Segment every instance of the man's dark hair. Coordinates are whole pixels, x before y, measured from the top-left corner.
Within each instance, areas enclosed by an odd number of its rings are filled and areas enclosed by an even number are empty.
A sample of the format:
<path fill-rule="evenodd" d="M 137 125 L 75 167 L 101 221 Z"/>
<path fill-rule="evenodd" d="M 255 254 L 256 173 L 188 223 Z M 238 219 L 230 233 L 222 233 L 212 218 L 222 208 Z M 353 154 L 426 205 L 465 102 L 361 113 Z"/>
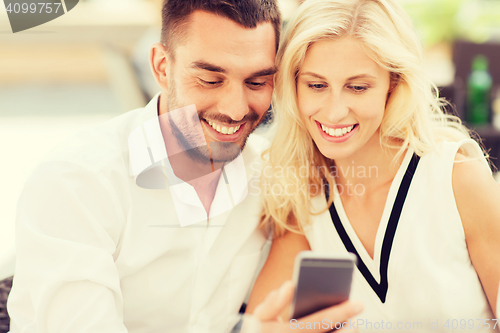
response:
<path fill-rule="evenodd" d="M 275 31 L 276 49 L 278 48 L 281 29 L 281 16 L 277 5 L 276 0 L 164 0 L 162 10 L 162 28 L 161 43 L 166 46 L 172 56 L 175 45 L 183 36 L 186 30 L 183 26 L 187 21 L 190 14 L 197 10 L 201 10 L 219 15 L 229 19 L 247 28 L 255 28 L 258 24 L 266 22 L 272 23 Z"/>

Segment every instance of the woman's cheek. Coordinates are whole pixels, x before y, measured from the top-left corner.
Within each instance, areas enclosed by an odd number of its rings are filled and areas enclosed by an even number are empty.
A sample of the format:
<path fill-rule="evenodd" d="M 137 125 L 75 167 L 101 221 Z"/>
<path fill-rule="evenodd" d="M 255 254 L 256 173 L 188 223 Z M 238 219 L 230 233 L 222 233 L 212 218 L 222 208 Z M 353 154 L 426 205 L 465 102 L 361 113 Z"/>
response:
<path fill-rule="evenodd" d="M 313 132 L 313 125 L 314 125 L 312 120 L 311 117 L 315 112 L 310 108 L 305 107 L 305 108 L 298 105 L 299 107 L 300 117 L 304 126 L 311 135 L 313 135 L 312 130 Z"/>
<path fill-rule="evenodd" d="M 352 110 L 354 110 L 358 117 L 375 120 L 383 117 L 385 110 L 385 105 L 382 100 L 378 101 L 371 100 L 367 100 L 352 106 Z"/>
<path fill-rule="evenodd" d="M 304 96 L 299 96 L 298 101 L 298 106 L 301 116 L 305 117 L 309 117 L 317 113 L 319 109 L 317 105 L 317 101 L 311 98 L 308 98 Z"/>

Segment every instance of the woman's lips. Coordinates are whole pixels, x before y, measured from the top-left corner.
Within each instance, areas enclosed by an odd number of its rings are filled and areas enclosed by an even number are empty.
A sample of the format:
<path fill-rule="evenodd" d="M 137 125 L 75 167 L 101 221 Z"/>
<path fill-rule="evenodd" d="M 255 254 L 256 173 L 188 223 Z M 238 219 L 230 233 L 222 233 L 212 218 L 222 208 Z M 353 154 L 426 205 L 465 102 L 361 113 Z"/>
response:
<path fill-rule="evenodd" d="M 326 140 L 330 142 L 340 143 L 346 141 L 354 135 L 357 131 L 359 127 L 359 124 L 347 125 L 338 125 L 334 127 L 328 127 L 322 124 L 317 121 L 315 121 L 321 136 Z"/>

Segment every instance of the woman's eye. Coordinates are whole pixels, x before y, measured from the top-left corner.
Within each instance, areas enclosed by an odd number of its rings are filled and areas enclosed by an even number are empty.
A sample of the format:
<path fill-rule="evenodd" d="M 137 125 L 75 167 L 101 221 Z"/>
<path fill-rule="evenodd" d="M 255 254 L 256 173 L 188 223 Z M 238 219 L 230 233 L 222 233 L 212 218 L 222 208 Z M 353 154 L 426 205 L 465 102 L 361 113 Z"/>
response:
<path fill-rule="evenodd" d="M 358 93 L 359 92 L 363 92 L 367 90 L 369 88 L 365 86 L 352 85 L 352 86 L 349 87 L 353 90 L 353 91 Z"/>
<path fill-rule="evenodd" d="M 327 86 L 324 84 L 308 84 L 308 87 L 314 90 L 318 91 L 323 89 Z"/>

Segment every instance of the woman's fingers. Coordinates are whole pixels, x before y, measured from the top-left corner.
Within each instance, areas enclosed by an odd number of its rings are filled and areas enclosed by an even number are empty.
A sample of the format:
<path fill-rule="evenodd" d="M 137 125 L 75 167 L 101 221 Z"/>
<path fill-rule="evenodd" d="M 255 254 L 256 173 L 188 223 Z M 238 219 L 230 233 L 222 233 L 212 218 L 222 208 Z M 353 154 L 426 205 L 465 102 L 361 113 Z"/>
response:
<path fill-rule="evenodd" d="M 349 324 L 350 319 L 361 312 L 363 308 L 362 303 L 347 301 L 338 305 L 330 307 L 300 319 L 283 322 L 278 322 L 278 317 L 283 311 L 292 302 L 294 290 L 292 281 L 286 281 L 280 288 L 269 293 L 265 300 L 255 308 L 253 315 L 257 317 L 262 323 L 262 333 L 295 332 L 298 330 L 304 329 L 311 333 L 329 332 L 333 330 L 340 330 L 347 332 L 357 332 Z"/>
<path fill-rule="evenodd" d="M 264 301 L 255 308 L 253 315 L 260 319 L 261 322 L 278 320 L 279 316 L 287 306 L 291 303 L 293 297 L 294 289 L 292 281 L 285 281 L 279 289 L 274 290 L 268 294 Z"/>
<path fill-rule="evenodd" d="M 293 319 L 287 322 L 280 323 L 274 322 L 263 322 L 261 325 L 262 329 L 261 330 L 262 333 L 288 333 L 297 332 L 320 333 L 337 331 L 353 333 L 358 331 L 351 325 L 349 320 L 362 311 L 362 304 L 348 301 L 317 312 L 301 319 Z"/>
<path fill-rule="evenodd" d="M 321 323 L 321 329 L 312 329 L 307 331 L 312 333 L 317 332 L 328 332 L 334 329 L 341 329 L 351 332 L 352 329 L 349 324 L 349 319 L 360 313 L 363 309 L 363 305 L 357 302 L 347 301 L 340 304 L 317 312 L 305 317 L 293 321 L 293 327 L 300 328 L 315 327 L 314 323 Z"/>

